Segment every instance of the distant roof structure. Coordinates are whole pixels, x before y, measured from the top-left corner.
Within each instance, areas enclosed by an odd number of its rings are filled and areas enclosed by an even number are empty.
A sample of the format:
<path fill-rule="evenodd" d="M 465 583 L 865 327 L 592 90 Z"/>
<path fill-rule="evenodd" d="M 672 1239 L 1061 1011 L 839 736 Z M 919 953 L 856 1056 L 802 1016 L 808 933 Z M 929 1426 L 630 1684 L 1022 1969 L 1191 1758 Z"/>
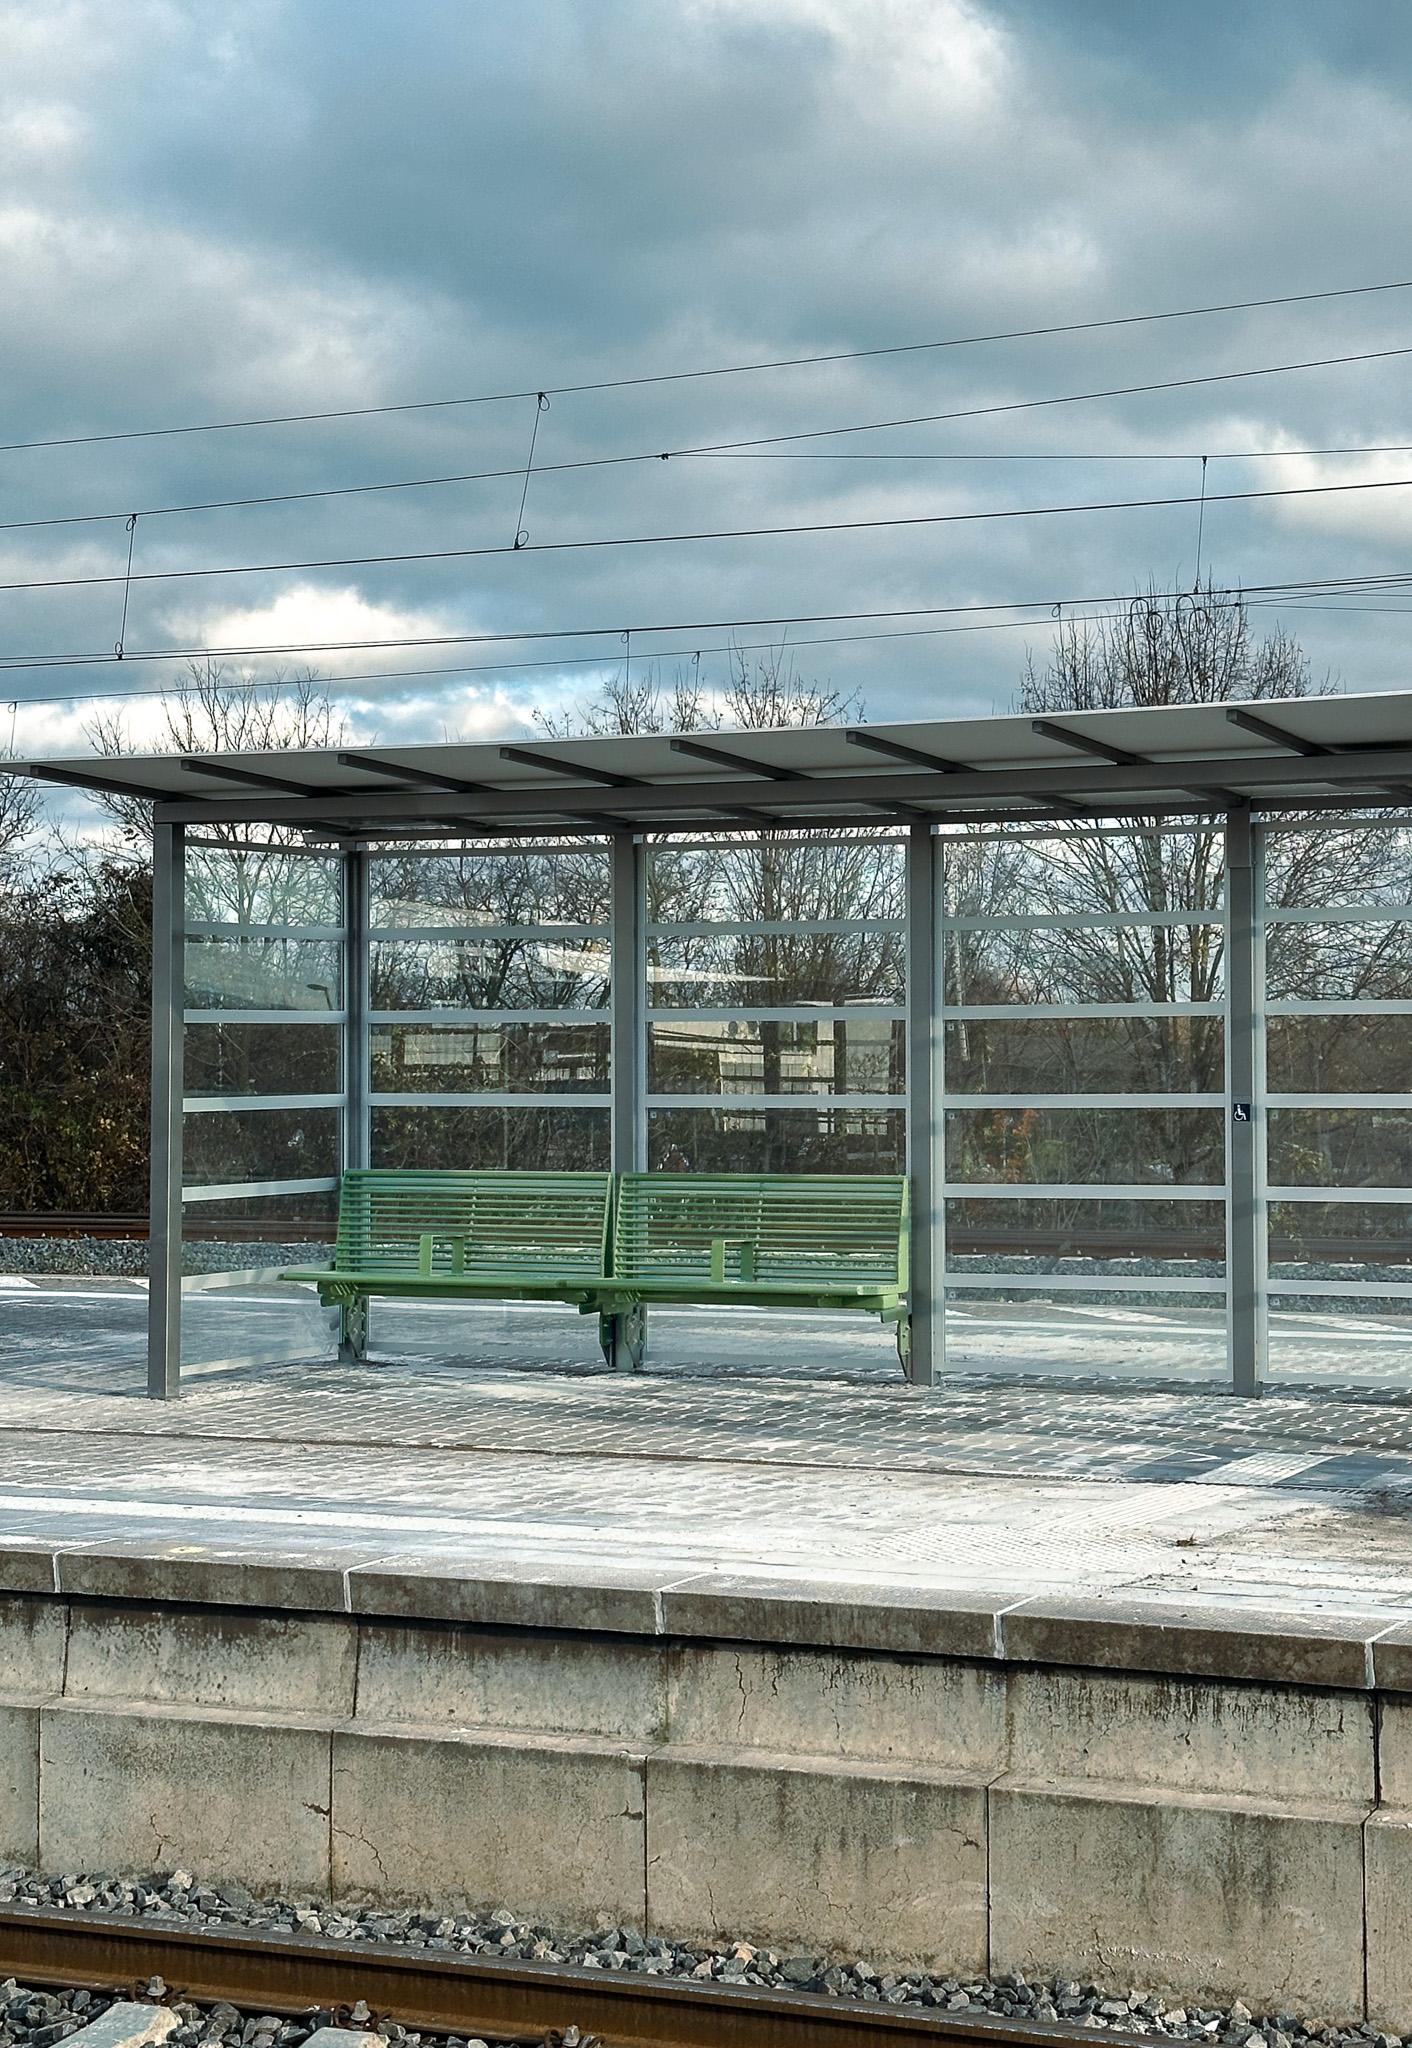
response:
<path fill-rule="evenodd" d="M 265 823 L 337 838 L 523 835 L 627 829 L 753 829 L 830 823 L 987 821 L 1251 808 L 1412 806 L 1412 693 L 1387 693 L 791 729 L 310 750 L 53 758 L 10 764 L 13 772 L 61 785 L 152 800 L 158 821 L 189 826 Z"/>

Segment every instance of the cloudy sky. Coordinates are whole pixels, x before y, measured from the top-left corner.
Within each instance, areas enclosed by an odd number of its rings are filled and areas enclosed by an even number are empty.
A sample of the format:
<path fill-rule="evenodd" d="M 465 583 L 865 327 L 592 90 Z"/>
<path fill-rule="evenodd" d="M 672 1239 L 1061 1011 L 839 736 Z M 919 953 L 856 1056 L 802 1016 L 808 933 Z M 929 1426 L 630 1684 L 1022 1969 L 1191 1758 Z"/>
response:
<path fill-rule="evenodd" d="M 0 0 L 0 439 L 7 443 L 537 389 L 1412 279 L 1412 11 L 1391 0 L 1185 0 L 1166 8 L 1099 0 L 127 0 Z M 543 470 L 520 521 L 520 477 L 162 516 L 154 508 L 523 466 L 537 415 L 533 396 L 326 421 L 0 452 L 0 520 L 139 511 L 132 566 L 142 572 L 484 548 L 456 558 L 133 583 L 121 665 L 13 668 L 0 681 L 0 752 L 79 752 L 94 704 L 55 693 L 134 691 L 172 673 L 140 650 L 390 640 L 399 646 L 313 655 L 358 737 L 388 741 L 519 732 L 537 705 L 562 714 L 623 652 L 722 673 L 727 620 L 1112 597 L 1146 581 L 1187 586 L 1196 570 L 1193 506 L 589 549 L 564 542 L 1179 496 L 1198 490 L 1202 453 L 1265 452 L 1209 464 L 1209 493 L 1412 476 L 1412 453 L 1301 456 L 1277 451 L 1412 441 L 1408 357 L 795 443 L 764 453 Z M 1412 346 L 1412 291 L 1178 321 L 554 397 L 537 421 L 536 464 L 569 464 Z M 861 624 L 794 627 L 800 670 L 861 694 L 874 717 L 1008 709 L 1027 646 L 1042 656 L 1052 627 L 1043 608 L 998 629 L 856 640 Z M 1201 560 L 1220 581 L 1250 585 L 1402 571 L 1412 530 L 1412 488 L 1207 506 Z M 1272 608 L 1346 689 L 1403 687 L 1409 594 Z M 109 654 L 119 633 L 123 588 L 108 584 L 1 592 L 0 659 Z M 123 520 L 0 531 L 0 583 L 115 575 L 128 548 Z M 428 648 L 415 640 L 589 628 L 605 635 Z M 131 700 L 135 743 L 154 730 L 152 700 Z"/>

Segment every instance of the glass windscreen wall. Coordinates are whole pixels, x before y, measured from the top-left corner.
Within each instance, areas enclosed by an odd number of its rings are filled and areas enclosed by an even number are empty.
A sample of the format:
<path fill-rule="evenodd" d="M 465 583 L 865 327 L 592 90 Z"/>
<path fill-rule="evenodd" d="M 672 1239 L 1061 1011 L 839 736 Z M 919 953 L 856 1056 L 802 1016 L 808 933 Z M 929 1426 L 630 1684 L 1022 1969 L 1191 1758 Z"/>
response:
<path fill-rule="evenodd" d="M 369 1158 L 373 1166 L 438 1168 L 605 1169 L 609 1166 L 611 1078 L 609 853 L 602 841 L 589 844 L 374 854 L 369 861 L 369 1005 L 367 1035 L 370 1115 Z"/>
<path fill-rule="evenodd" d="M 1224 842 L 1220 830 L 1074 826 L 1034 833 L 945 833 L 940 840 L 939 1043 L 948 1369 L 1221 1381 L 1227 1375 Z"/>
<path fill-rule="evenodd" d="M 1269 828 L 1266 834 L 1264 1067 L 1267 1127 L 1269 1380 L 1407 1389 L 1412 1383 L 1412 826 L 1375 819 L 1349 823 L 1314 821 Z"/>
<path fill-rule="evenodd" d="M 794 833 L 648 844 L 646 859 L 646 1086 L 647 1164 L 656 1171 L 810 1173 L 901 1172 L 904 1162 L 905 1042 L 904 845 L 894 835 Z"/>
<path fill-rule="evenodd" d="M 334 1339 L 334 1320 L 311 1295 L 277 1285 L 274 1277 L 285 1265 L 327 1263 L 342 1158 L 345 912 L 342 862 L 336 857 L 298 849 L 191 844 L 186 853 L 183 991 L 182 1364 L 198 1368 L 328 1354 Z"/>

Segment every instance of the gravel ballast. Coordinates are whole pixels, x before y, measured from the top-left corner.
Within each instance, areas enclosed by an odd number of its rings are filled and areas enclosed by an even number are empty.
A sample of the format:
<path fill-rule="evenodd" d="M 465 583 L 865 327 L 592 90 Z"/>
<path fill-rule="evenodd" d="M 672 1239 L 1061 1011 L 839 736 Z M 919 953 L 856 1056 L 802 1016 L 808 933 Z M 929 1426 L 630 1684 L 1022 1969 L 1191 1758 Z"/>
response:
<path fill-rule="evenodd" d="M 1017 1974 L 960 1978 L 907 1970 L 864 1959 L 841 1963 L 740 1940 L 680 1944 L 601 1919 L 592 1931 L 574 1933 L 522 1919 L 507 1908 L 484 1914 L 408 1911 L 255 1895 L 240 1883 L 204 1883 L 185 1871 L 139 1878 L 81 1874 L 46 1877 L 12 1866 L 0 1868 L 0 1902 L 173 1921 L 196 1927 L 280 1931 L 351 1943 L 384 1943 L 508 1961 L 529 1960 L 714 1982 L 825 1992 L 840 1998 L 924 2007 L 948 2014 L 985 2013 L 1022 2020 L 1228 2044 L 1234 2048 L 1286 2048 L 1314 2040 L 1330 2048 L 1403 2048 L 1401 2038 L 1346 2016 L 1258 2012 L 1239 2000 L 1225 2007 L 1155 1995 L 1136 1988 L 1056 1977 L 1029 1980 Z M 181 2031 L 170 2038 L 179 2047 L 298 2048 L 317 2022 L 297 2031 L 281 2030 L 258 2042 L 241 2015 L 232 2015 L 228 2031 L 218 2034 Z M 64 2035 L 9 2031 L 7 2006 L 0 2047 L 49 2048 Z M 420 2037 L 384 2025 L 379 2030 L 412 2048 Z"/>
<path fill-rule="evenodd" d="M 293 2019 L 237 2008 L 225 2002 L 203 2005 L 172 1997 L 163 1979 L 153 1978 L 135 1990 L 139 1999 L 174 2011 L 179 2024 L 167 2034 L 162 2048 L 300 2048 L 322 2027 L 369 2029 L 375 2024 L 365 2001 L 333 2010 L 323 2008 Z M 132 1987 L 110 1995 L 83 1989 L 56 1991 L 24 1987 L 11 1978 L 0 1983 L 0 2043 L 6 2048 L 53 2048 L 101 2018 L 111 2007 L 132 2000 Z M 493 2037 L 424 2035 L 379 2017 L 375 2032 L 393 2048 L 419 2048 L 425 2038 L 439 2048 L 513 2048 Z M 596 2037 L 569 2030 L 546 2037 L 545 2048 L 602 2048 Z"/>

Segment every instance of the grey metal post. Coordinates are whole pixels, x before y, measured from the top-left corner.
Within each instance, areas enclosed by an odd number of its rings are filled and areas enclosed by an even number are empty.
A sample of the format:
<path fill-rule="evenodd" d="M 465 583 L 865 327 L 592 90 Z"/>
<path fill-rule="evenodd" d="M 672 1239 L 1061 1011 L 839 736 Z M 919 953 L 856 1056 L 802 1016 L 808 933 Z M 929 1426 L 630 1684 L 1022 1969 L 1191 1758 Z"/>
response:
<path fill-rule="evenodd" d="M 944 1357 L 944 1299 L 941 1234 L 943 1211 L 938 1170 L 942 1145 L 940 1093 L 937 1087 L 937 958 L 936 847 L 930 825 L 921 823 L 909 827 L 906 854 L 907 1010 L 906 1034 L 907 1158 L 911 1203 L 910 1287 L 911 1337 L 906 1376 L 913 1385 L 930 1386 L 940 1377 Z"/>
<path fill-rule="evenodd" d="M 369 983 L 370 971 L 370 880 L 368 852 L 362 848 L 351 850 L 344 858 L 343 920 L 344 924 L 343 1003 L 344 1008 L 342 1082 L 345 1099 L 342 1123 L 342 1163 L 344 1170 L 367 1167 L 371 1162 Z M 365 1357 L 369 1348 L 371 1304 L 367 1298 L 339 1310 L 339 1357 L 349 1361 Z"/>
<path fill-rule="evenodd" d="M 1258 1395 L 1264 1378 L 1267 1347 L 1265 1153 L 1262 1047 L 1264 993 L 1261 868 L 1263 848 L 1247 808 L 1230 811 L 1226 827 L 1227 926 L 1226 934 L 1227 1256 L 1229 1355 L 1232 1390 L 1239 1395 Z"/>
<path fill-rule="evenodd" d="M 371 1162 L 369 982 L 370 968 L 370 856 L 360 848 L 346 855 L 344 877 L 344 921 L 345 927 L 343 1088 L 345 1095 L 343 1163 L 345 1169 L 366 1168 Z"/>
<path fill-rule="evenodd" d="M 157 823 L 153 831 L 149 1276 L 147 1395 L 156 1399 L 175 1399 L 180 1394 L 181 1348 L 183 1046 L 185 883 L 185 832 L 183 826 Z"/>
<path fill-rule="evenodd" d="M 611 1110 L 610 1163 L 614 1173 L 640 1171 L 646 1167 L 646 977 L 644 848 L 631 832 L 618 832 L 611 840 L 610 914 L 611 976 Z M 641 1308 L 602 1320 L 604 1349 L 616 1370 L 640 1370 L 645 1355 L 646 1315 Z"/>

